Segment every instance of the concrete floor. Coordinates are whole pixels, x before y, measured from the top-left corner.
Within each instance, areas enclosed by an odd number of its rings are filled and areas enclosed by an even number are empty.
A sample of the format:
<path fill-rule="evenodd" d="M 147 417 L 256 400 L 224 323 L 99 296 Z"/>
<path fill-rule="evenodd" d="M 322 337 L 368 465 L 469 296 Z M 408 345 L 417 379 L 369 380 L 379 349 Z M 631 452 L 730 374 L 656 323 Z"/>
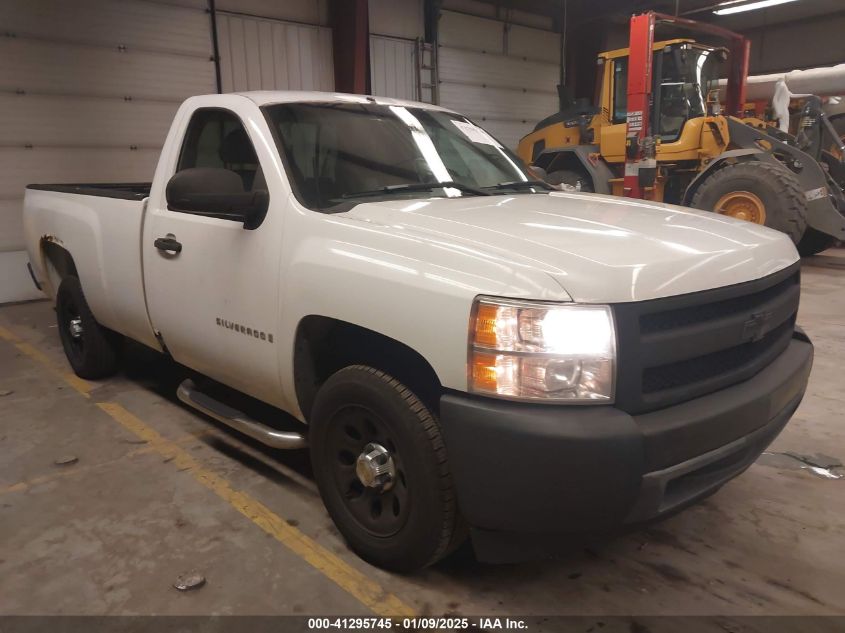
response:
<path fill-rule="evenodd" d="M 173 394 L 184 370 L 153 354 L 134 351 L 123 374 L 103 383 L 74 382 L 63 356 L 49 304 L 40 302 L 0 307 L 0 614 L 355 614 L 405 612 L 442 615 L 663 614 L 845 614 L 845 480 L 825 479 L 788 457 L 770 456 L 705 502 L 657 526 L 551 561 L 491 567 L 475 562 L 467 547 L 437 566 L 413 577 L 400 577 L 369 567 L 348 551 L 322 507 L 304 454 L 270 451 L 179 405 Z M 845 356 L 845 253 L 839 251 L 805 261 L 800 321 L 816 344 L 816 361 L 808 393 L 798 413 L 769 451 L 845 458 L 845 396 L 842 392 L 842 360 Z M 199 590 L 181 593 L 171 587 L 178 573 L 196 569 L 208 579 Z M 77 463 L 58 467 L 55 460 L 75 455 Z"/>

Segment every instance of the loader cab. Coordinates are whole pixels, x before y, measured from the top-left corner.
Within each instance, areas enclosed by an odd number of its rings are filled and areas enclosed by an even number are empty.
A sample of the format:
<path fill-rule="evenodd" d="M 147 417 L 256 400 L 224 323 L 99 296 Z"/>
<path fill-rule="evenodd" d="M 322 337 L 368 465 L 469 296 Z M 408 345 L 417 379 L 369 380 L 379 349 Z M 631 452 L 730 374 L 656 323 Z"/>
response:
<path fill-rule="evenodd" d="M 653 51 L 653 105 L 650 118 L 655 134 L 660 140 L 658 154 L 659 160 L 698 160 L 698 151 L 702 144 L 704 117 L 708 115 L 707 97 L 709 92 L 717 87 L 722 62 L 726 59 L 727 50 L 698 44 L 691 40 L 677 39 L 654 43 Z M 629 48 L 600 53 L 598 62 L 601 75 L 599 100 L 604 119 L 599 135 L 602 156 L 610 163 L 624 162 L 627 109 L 628 58 Z"/>

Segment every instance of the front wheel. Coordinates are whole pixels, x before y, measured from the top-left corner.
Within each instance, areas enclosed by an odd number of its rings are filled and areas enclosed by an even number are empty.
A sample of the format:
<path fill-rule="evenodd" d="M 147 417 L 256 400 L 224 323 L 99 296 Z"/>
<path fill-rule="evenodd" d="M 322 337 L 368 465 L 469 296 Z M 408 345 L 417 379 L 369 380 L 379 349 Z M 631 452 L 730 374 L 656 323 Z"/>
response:
<path fill-rule="evenodd" d="M 344 368 L 332 375 L 320 389 L 314 405 L 310 432 L 311 458 L 320 494 L 334 523 L 356 553 L 372 564 L 395 571 L 414 571 L 436 562 L 460 544 L 463 534 L 445 448 L 437 421 L 427 407 L 403 383 L 372 367 L 357 365 Z"/>
<path fill-rule="evenodd" d="M 103 378 L 114 374 L 118 367 L 120 335 L 101 326 L 94 317 L 85 299 L 79 279 L 73 276 L 67 276 L 61 282 L 57 291 L 56 302 L 57 325 L 61 341 L 67 358 L 76 375 L 88 379 Z"/>
<path fill-rule="evenodd" d="M 705 178 L 692 197 L 691 206 L 766 226 L 787 234 L 796 245 L 805 232 L 807 207 L 806 199 L 796 176 L 786 168 L 778 165 L 756 161 L 748 161 L 725 166 Z"/>
<path fill-rule="evenodd" d="M 836 238 L 811 228 L 808 228 L 797 246 L 800 255 L 805 256 L 811 256 L 822 252 L 836 245 L 838 241 Z"/>
<path fill-rule="evenodd" d="M 583 171 L 569 170 L 563 169 L 551 173 L 544 179 L 548 184 L 555 185 L 559 185 L 563 184 L 572 187 L 581 192 L 594 192 L 594 189 L 588 176 Z"/>

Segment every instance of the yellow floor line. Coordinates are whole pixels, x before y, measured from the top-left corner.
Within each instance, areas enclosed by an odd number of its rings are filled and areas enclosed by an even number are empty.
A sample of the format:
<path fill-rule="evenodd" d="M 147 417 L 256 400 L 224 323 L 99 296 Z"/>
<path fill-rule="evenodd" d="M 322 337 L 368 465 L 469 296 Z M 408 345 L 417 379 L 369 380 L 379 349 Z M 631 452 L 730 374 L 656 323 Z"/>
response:
<path fill-rule="evenodd" d="M 7 328 L 0 326 L 0 338 L 14 345 L 20 352 L 43 365 L 52 373 L 61 379 L 86 398 L 90 397 L 90 392 L 99 385 L 78 377 L 73 373 L 55 363 L 51 360 L 39 350 L 22 340 Z"/>
<path fill-rule="evenodd" d="M 78 475 L 117 463 L 135 456 L 155 452 L 153 447 L 145 445 L 116 458 L 88 465 L 75 464 L 69 467 L 64 467 L 60 470 L 17 482 L 4 488 L 0 488 L 0 496 L 11 493 L 21 492 L 38 485 Z M 214 433 L 211 428 L 197 432 L 184 435 L 172 441 L 177 444 L 184 444 Z"/>
<path fill-rule="evenodd" d="M 147 441 L 150 447 L 166 458 L 171 458 L 172 464 L 181 470 L 190 472 L 195 479 L 318 570 L 377 614 L 387 616 L 411 616 L 415 612 L 395 596 L 387 592 L 379 585 L 279 517 L 263 504 L 245 493 L 232 488 L 228 481 L 204 467 L 181 447 L 166 439 L 119 404 L 112 402 L 101 402 L 96 405 L 130 432 Z"/>
<path fill-rule="evenodd" d="M 148 447 L 159 454 L 180 470 L 188 472 L 199 482 L 324 575 L 376 614 L 382 616 L 414 616 L 414 610 L 381 586 L 278 516 L 263 504 L 246 493 L 232 488 L 228 481 L 204 467 L 185 450 L 174 442 L 165 438 L 119 404 L 112 402 L 98 402 L 97 406 L 127 430 L 148 443 Z M 13 332 L 0 326 L 0 337 L 16 346 L 25 355 L 43 365 L 86 398 L 90 398 L 90 391 L 97 385 L 62 370 L 40 351 L 22 341 Z"/>

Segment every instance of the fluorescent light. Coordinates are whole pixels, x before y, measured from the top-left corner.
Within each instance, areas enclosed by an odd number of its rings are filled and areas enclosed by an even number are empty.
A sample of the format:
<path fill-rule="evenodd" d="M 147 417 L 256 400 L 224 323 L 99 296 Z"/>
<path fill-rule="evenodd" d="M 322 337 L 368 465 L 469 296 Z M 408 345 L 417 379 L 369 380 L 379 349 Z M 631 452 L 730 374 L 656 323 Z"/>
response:
<path fill-rule="evenodd" d="M 796 1 L 797 0 L 760 0 L 738 6 L 731 6 L 726 8 L 713 10 L 713 13 L 720 15 L 726 15 L 765 8 Z M 736 0 L 735 1 L 722 3 L 723 4 L 735 4 Z"/>
<path fill-rule="evenodd" d="M 715 6 L 721 7 L 729 5 L 733 5 L 748 1 L 750 0 L 725 0 L 727 1 L 717 3 Z M 713 7 L 709 7 L 707 8 L 711 8 Z"/>

